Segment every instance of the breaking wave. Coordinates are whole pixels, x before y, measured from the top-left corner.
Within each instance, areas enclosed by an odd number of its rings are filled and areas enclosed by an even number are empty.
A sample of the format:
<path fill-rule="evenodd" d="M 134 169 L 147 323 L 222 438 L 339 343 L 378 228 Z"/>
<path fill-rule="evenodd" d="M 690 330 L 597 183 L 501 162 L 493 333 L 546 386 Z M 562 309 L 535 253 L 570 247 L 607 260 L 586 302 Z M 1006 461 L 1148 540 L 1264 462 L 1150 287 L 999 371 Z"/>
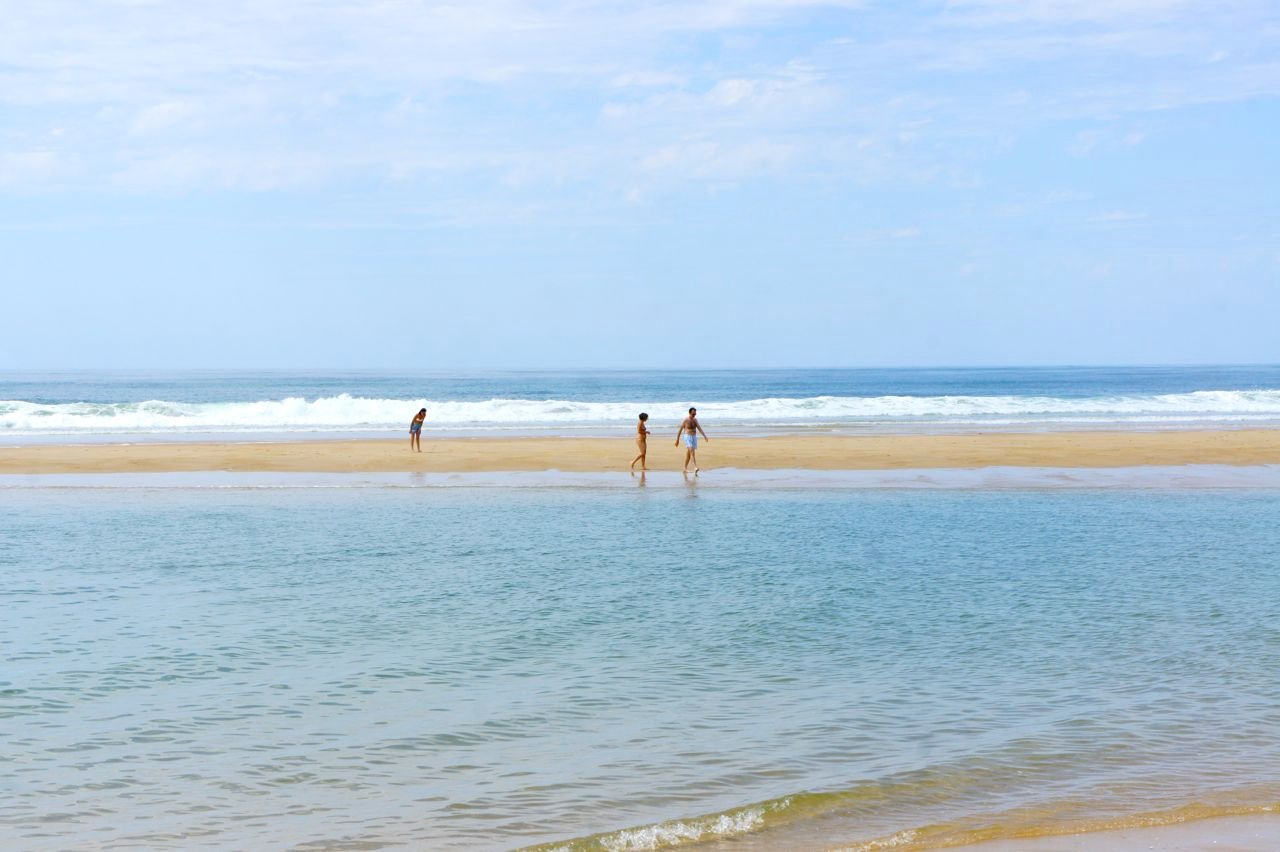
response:
<path fill-rule="evenodd" d="M 632 401 L 618 402 L 512 399 L 469 401 L 364 398 L 345 395 L 222 403 L 190 403 L 156 400 L 140 402 L 47 404 L 20 400 L 0 401 L 0 434 L 21 435 L 237 432 L 344 432 L 403 428 L 421 406 L 429 409 L 429 427 L 486 430 L 523 429 L 566 429 L 630 424 L 641 409 L 650 412 L 653 425 L 678 424 L 688 401 Z M 703 420 L 721 426 L 755 427 L 900 424 L 1000 426 L 1043 423 L 1126 425 L 1189 423 L 1248 423 L 1280 420 L 1280 390 L 1225 391 L 1207 390 L 1179 394 L 1069 398 L 1030 396 L 914 396 L 767 398 L 727 402 L 697 402 Z"/>

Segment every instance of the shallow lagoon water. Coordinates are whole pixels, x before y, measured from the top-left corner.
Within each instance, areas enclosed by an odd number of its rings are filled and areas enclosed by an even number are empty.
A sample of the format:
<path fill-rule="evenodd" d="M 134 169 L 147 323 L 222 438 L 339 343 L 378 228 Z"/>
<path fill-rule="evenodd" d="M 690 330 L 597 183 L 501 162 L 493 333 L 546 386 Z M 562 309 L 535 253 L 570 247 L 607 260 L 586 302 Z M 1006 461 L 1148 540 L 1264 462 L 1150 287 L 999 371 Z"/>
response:
<path fill-rule="evenodd" d="M 1201 806 L 1206 814 L 1280 804 L 1280 608 L 1278 490 L 1270 488 L 895 488 L 541 487 L 395 488 L 0 488 L 1 713 L 8 746 L 0 758 L 0 835 L 15 847 L 338 848 L 406 844 L 418 848 L 500 849 L 539 843 L 585 848 L 653 847 L 695 837 L 708 844 L 733 836 L 735 848 L 812 848 L 987 830 L 1040 832 Z"/>

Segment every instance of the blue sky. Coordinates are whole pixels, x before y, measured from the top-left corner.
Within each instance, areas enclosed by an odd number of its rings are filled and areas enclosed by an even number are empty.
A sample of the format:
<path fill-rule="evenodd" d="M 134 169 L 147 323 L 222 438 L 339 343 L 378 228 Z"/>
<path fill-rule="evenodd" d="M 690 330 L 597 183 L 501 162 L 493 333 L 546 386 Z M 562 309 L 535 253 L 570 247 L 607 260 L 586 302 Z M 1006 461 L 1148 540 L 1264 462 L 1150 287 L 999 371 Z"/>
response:
<path fill-rule="evenodd" d="M 320 0 L 48 0 L 5 4 L 0 48 L 0 363 L 9 368 L 150 367 L 711 367 L 1280 362 L 1280 5 L 1248 0 L 959 0 L 912 2 L 506 0 L 455 4 L 390 0 L 350 3 Z"/>

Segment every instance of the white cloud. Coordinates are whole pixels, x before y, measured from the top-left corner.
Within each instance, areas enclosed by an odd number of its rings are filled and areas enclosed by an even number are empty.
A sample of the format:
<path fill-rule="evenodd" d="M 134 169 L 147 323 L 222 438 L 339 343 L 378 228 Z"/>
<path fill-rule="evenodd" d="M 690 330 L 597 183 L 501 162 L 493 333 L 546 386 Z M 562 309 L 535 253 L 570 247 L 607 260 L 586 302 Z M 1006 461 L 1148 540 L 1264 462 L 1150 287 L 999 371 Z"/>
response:
<path fill-rule="evenodd" d="M 184 190 L 194 185 L 218 189 L 264 191 L 311 185 L 338 172 L 339 167 L 332 158 L 294 150 L 287 152 L 248 151 L 237 154 L 220 151 L 216 153 L 198 149 L 129 150 L 111 176 L 115 187 L 132 192 L 168 192 Z"/>
<path fill-rule="evenodd" d="M 949 0 L 947 6 L 951 9 L 965 14 L 970 23 L 990 25 L 996 24 L 1029 23 L 1055 26 L 1085 22 L 1098 23 L 1110 23 L 1138 18 L 1143 20 L 1166 19 L 1202 5 L 1191 0 Z"/>
<path fill-rule="evenodd" d="M 482 175 L 510 187 L 595 181 L 620 194 L 662 174 L 719 180 L 781 174 L 873 180 L 945 180 L 958 187 L 982 182 L 966 158 L 974 140 L 1007 147 L 1024 129 L 1046 121 L 1092 121 L 1069 146 L 1079 156 L 1141 144 L 1146 133 L 1130 115 L 1194 103 L 1280 96 L 1280 69 L 1267 34 L 1280 26 L 1280 11 L 1261 0 L 1223 0 L 1212 17 L 1190 0 L 959 0 L 886 19 L 879 7 L 856 0 L 701 0 L 636 4 L 620 0 L 336 3 L 325 0 L 190 0 L 181 4 L 136 0 L 45 0 L 9 6 L 0 35 L 0 96 L 10 131 L 0 142 L 8 172 L 29 183 L 64 179 L 73 160 L 81 180 L 145 189 L 168 185 L 255 187 L 322 183 L 359 173 L 407 182 L 425 174 Z M 21 159 L 47 148 L 46 164 Z M 67 131 L 50 147 L 49 127 Z M 771 37 L 778 25 L 787 25 L 785 40 Z"/>
<path fill-rule="evenodd" d="M 665 178 L 733 180 L 765 174 L 775 174 L 786 168 L 794 153 L 788 146 L 769 140 L 757 140 L 734 144 L 726 144 L 718 142 L 690 140 L 682 143 L 665 146 L 644 156 L 639 164 L 642 170 Z"/>
<path fill-rule="evenodd" d="M 0 151 L 0 186 L 30 186 L 44 182 L 59 175 L 62 165 L 57 154 L 50 151 L 24 151 L 5 153 Z"/>
<path fill-rule="evenodd" d="M 611 85 L 617 88 L 668 88 L 684 86 L 687 82 L 687 78 L 682 75 L 667 72 L 649 71 L 634 71 L 615 75 L 609 81 Z"/>
<path fill-rule="evenodd" d="M 178 129 L 187 124 L 198 114 L 198 109 L 190 104 L 178 102 L 166 102 L 145 107 L 137 112 L 129 128 L 132 134 L 146 136 Z"/>
<path fill-rule="evenodd" d="M 737 105 L 755 97 L 760 87 L 757 81 L 738 79 L 722 80 L 715 85 L 707 95 L 707 99 L 716 106 L 729 107 Z"/>
<path fill-rule="evenodd" d="M 1114 150 L 1131 148 L 1141 144 L 1147 136 L 1144 132 L 1135 130 L 1123 131 L 1110 128 L 1104 129 L 1093 128 L 1078 132 L 1066 150 L 1074 157 L 1087 157 L 1100 150 Z"/>

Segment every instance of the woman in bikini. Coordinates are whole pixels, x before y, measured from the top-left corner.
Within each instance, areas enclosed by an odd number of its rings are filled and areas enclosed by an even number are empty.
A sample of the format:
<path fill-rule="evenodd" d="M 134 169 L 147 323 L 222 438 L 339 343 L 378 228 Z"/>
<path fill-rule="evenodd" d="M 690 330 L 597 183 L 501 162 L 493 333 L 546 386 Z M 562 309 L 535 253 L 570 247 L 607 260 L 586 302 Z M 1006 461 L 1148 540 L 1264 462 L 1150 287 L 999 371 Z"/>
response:
<path fill-rule="evenodd" d="M 422 408 L 412 420 L 409 428 L 410 434 L 410 441 L 411 451 L 421 452 L 420 443 L 420 434 L 427 412 L 426 408 Z"/>
<path fill-rule="evenodd" d="M 641 468 L 642 472 L 647 470 L 646 460 L 647 446 L 647 437 L 650 433 L 646 424 L 648 417 L 647 413 L 641 412 L 639 416 L 637 427 L 636 442 L 639 453 L 631 463 L 630 467 L 633 472 L 637 462 L 641 463 Z"/>

